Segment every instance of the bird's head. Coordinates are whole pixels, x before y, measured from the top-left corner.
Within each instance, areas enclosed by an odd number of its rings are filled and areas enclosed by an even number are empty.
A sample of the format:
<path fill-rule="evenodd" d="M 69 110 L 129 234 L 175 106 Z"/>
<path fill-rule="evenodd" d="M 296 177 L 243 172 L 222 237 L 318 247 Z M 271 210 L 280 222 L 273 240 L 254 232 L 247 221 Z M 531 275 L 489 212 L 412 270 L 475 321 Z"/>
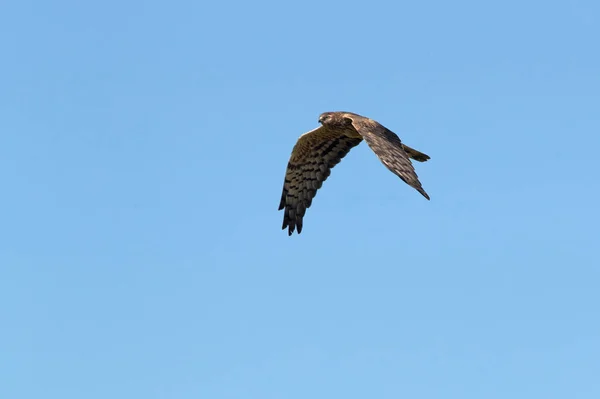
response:
<path fill-rule="evenodd" d="M 332 122 L 333 116 L 334 115 L 330 112 L 325 112 L 320 115 L 319 118 L 318 122 L 324 125 L 329 123 Z"/>
<path fill-rule="evenodd" d="M 344 116 L 345 113 L 341 112 L 326 112 L 321 114 L 318 121 L 323 125 L 334 126 L 345 126 L 351 123 L 351 120 Z"/>

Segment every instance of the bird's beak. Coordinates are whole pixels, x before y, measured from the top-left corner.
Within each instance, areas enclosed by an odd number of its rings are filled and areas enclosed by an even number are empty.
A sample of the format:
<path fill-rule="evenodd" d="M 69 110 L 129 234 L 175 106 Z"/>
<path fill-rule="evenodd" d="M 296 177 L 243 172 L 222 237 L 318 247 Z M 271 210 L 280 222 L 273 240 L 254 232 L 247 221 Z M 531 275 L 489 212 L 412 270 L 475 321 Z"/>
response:
<path fill-rule="evenodd" d="M 319 117 L 319 118 L 318 122 L 322 124 L 323 122 L 323 117 Z"/>

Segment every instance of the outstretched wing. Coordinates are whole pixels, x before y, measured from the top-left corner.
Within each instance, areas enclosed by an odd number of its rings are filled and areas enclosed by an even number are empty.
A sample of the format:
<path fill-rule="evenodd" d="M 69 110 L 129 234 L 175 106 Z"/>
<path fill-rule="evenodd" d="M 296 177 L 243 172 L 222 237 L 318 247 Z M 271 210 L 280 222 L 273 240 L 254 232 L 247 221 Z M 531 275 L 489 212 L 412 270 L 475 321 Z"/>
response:
<path fill-rule="evenodd" d="M 426 198 L 429 200 L 430 198 L 423 188 L 409 158 L 409 153 L 397 135 L 377 122 L 364 117 L 352 117 L 352 125 L 365 140 L 369 146 L 387 168 L 399 177 L 406 183 L 414 188 Z M 424 161 L 430 158 L 427 155 L 419 153 L 422 157 L 415 157 L 416 160 Z M 409 150 L 416 151 L 408 147 Z"/>
<path fill-rule="evenodd" d="M 330 170 L 355 146 L 361 142 L 362 138 L 349 138 L 341 131 L 322 126 L 300 136 L 300 137 L 293 149 L 287 168 L 279 210 L 284 209 L 284 213 L 282 229 L 288 228 L 288 235 L 292 235 L 295 229 L 301 234 L 303 223 L 303 217 L 307 208 L 309 208 L 317 191 L 330 174 Z"/>

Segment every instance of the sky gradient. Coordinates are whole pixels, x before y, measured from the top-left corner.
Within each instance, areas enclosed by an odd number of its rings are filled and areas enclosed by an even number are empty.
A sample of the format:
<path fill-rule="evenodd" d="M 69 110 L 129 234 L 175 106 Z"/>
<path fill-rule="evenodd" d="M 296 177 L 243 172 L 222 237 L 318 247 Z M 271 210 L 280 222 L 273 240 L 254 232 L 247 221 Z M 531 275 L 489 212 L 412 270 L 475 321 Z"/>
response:
<path fill-rule="evenodd" d="M 597 1 L 307 2 L 100 2 L 8 0 L 0 4 L 0 166 L 2 225 L 0 236 L 0 397 L 13 399 L 200 398 L 212 399 L 449 398 L 473 399 L 600 398 L 599 236 L 600 60 L 600 5 Z M 282 212 L 277 212 L 286 164 L 297 136 L 316 127 L 321 111 L 348 110 L 379 120 L 409 145 L 432 156 L 415 168 L 432 201 L 427 201 L 386 169 L 363 142 L 334 169 L 307 212 L 302 234 L 290 237 L 281 229 Z"/>

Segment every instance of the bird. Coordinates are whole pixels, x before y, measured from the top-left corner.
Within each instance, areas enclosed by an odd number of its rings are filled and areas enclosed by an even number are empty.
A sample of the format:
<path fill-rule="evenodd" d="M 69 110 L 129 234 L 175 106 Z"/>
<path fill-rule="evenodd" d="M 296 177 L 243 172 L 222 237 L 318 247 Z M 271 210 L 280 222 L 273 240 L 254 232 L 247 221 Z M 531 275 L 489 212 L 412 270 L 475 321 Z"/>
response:
<path fill-rule="evenodd" d="M 279 210 L 284 210 L 282 229 L 287 229 L 290 237 L 296 229 L 298 234 L 302 232 L 304 216 L 318 190 L 329 176 L 332 168 L 338 164 L 348 153 L 353 148 L 364 140 L 385 166 L 402 180 L 415 189 L 428 200 L 431 200 L 418 178 L 410 159 L 420 162 L 430 160 L 429 156 L 404 144 L 396 134 L 375 120 L 350 112 L 336 111 L 338 112 L 325 112 L 320 115 L 318 121 L 321 126 L 301 135 L 294 146 L 286 170 Z"/>

